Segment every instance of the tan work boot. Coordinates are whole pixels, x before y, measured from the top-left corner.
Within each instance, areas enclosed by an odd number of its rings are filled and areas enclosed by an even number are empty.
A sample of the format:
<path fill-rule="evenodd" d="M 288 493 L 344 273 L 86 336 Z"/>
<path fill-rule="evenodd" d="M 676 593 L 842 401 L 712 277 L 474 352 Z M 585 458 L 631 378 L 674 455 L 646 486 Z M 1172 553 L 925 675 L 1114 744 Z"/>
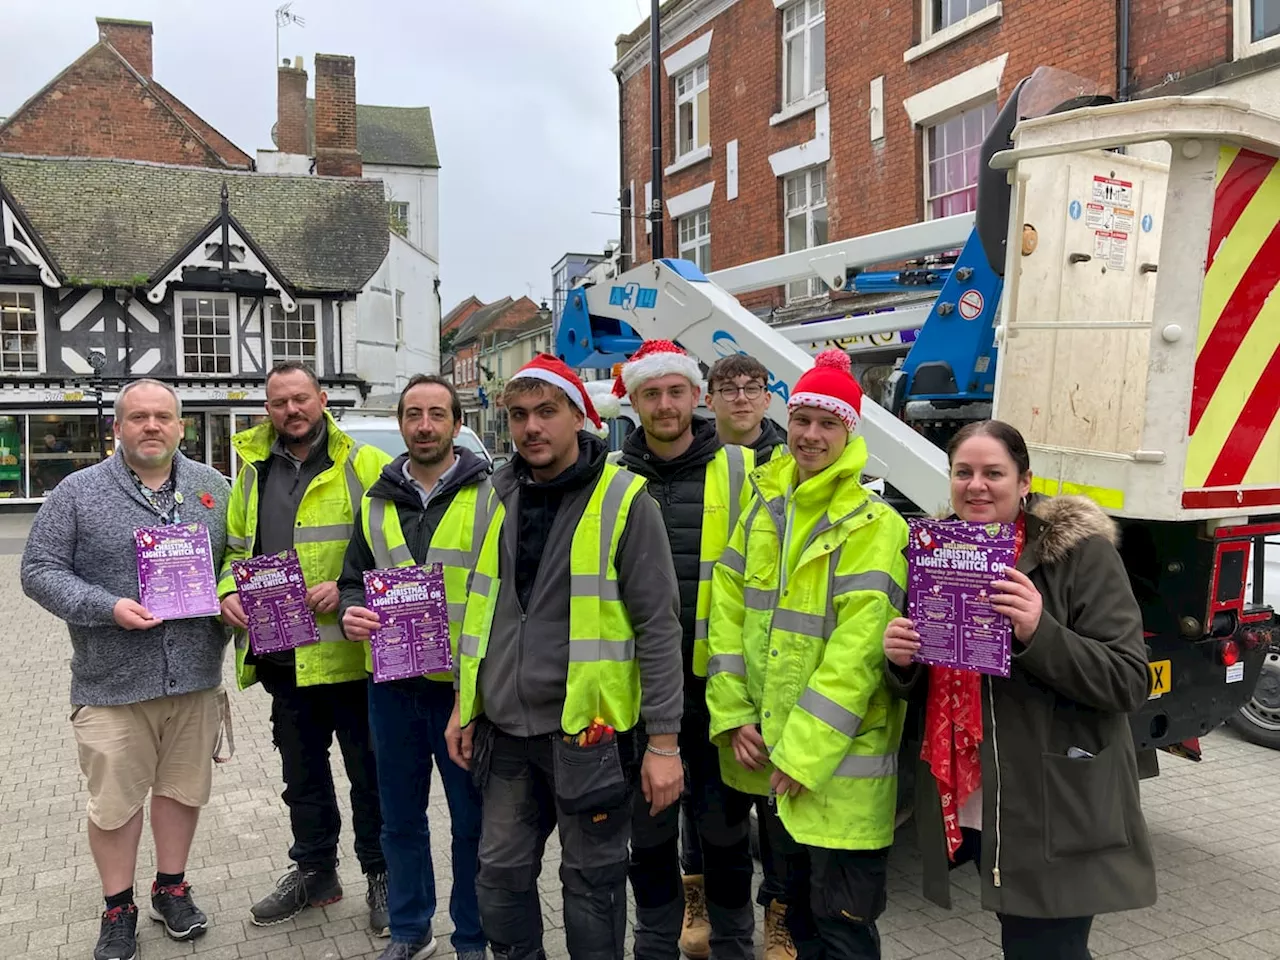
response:
<path fill-rule="evenodd" d="M 710 955 L 709 940 L 711 929 L 706 907 L 703 875 L 687 875 L 683 877 L 685 897 L 685 909 L 680 941 L 680 949 L 689 960 L 706 960 Z"/>
<path fill-rule="evenodd" d="M 765 922 L 764 939 L 765 943 L 764 960 L 796 960 L 797 952 L 786 922 L 786 906 L 776 899 L 770 902 L 765 914 Z"/>

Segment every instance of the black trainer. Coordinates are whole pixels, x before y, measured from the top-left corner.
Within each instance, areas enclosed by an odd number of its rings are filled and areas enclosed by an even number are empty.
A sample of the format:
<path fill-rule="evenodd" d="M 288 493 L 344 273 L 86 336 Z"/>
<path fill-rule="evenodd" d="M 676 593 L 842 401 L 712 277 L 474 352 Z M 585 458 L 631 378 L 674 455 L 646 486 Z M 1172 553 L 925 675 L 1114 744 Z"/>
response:
<path fill-rule="evenodd" d="M 94 951 L 94 960 L 135 960 L 137 953 L 137 944 L 136 929 L 138 913 L 136 905 L 130 904 L 122 907 L 115 907 L 102 912 L 100 935 Z"/>
<path fill-rule="evenodd" d="M 277 882 L 276 889 L 251 907 L 251 918 L 254 925 L 265 926 L 282 922 L 295 916 L 308 906 L 318 907 L 334 903 L 342 898 L 343 891 L 336 869 L 304 870 L 295 866 Z"/>
<path fill-rule="evenodd" d="M 390 936 L 390 923 L 388 901 L 388 874 L 384 872 L 366 875 L 368 885 L 366 899 L 369 910 L 369 921 L 370 929 L 375 937 L 384 938 Z"/>
<path fill-rule="evenodd" d="M 428 939 L 417 943 L 391 942 L 381 955 L 378 960 L 424 960 L 435 952 L 437 946 L 437 942 L 433 935 L 428 934 Z"/>
<path fill-rule="evenodd" d="M 167 935 L 172 939 L 180 941 L 193 940 L 207 932 L 208 918 L 192 901 L 190 884 L 184 881 L 174 886 L 159 886 L 153 882 L 150 915 L 153 920 L 163 923 Z"/>

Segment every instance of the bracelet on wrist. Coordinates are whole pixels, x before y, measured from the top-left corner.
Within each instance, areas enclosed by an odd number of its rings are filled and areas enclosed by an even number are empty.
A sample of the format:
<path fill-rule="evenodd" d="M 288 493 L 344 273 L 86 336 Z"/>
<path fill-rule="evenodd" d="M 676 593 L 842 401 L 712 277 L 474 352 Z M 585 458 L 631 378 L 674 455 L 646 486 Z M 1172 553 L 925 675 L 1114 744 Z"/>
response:
<path fill-rule="evenodd" d="M 664 749 L 656 747 L 649 742 L 646 746 L 646 751 L 662 757 L 676 757 L 680 756 L 680 750 L 678 746 L 672 749 Z"/>

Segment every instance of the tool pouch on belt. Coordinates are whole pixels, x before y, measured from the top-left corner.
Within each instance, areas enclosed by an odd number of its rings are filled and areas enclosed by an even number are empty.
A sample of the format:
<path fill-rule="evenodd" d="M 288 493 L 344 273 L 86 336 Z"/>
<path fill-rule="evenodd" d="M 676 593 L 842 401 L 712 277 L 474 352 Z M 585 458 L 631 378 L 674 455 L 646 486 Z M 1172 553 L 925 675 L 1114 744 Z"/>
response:
<path fill-rule="evenodd" d="M 594 744 L 580 745 L 576 741 L 557 736 L 552 738 L 554 766 L 555 790 L 560 811 L 567 814 L 603 812 L 614 810 L 622 806 L 628 796 L 628 783 L 622 766 L 618 741 L 614 738 Z"/>
<path fill-rule="evenodd" d="M 475 721 L 475 728 L 473 732 L 472 753 L 470 772 L 475 788 L 483 794 L 490 770 L 496 728 L 482 716 Z"/>

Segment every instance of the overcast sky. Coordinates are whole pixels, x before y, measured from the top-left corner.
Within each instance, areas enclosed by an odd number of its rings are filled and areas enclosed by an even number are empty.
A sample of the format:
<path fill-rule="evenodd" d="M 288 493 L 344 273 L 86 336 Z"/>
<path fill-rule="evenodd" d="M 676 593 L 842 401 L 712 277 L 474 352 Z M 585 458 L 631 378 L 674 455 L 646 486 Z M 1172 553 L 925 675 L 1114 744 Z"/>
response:
<path fill-rule="evenodd" d="M 302 55 L 313 82 L 315 52 L 354 55 L 360 103 L 431 107 L 441 165 L 441 294 L 445 311 L 472 292 L 487 302 L 505 295 L 551 298 L 550 268 L 566 251 L 594 252 L 619 235 L 617 83 L 611 73 L 616 35 L 632 30 L 647 16 L 649 0 L 295 0 L 293 8 L 307 23 L 281 30 L 281 57 Z M 4 3 L 5 54 L 0 60 L 0 117 L 10 114 L 97 40 L 95 16 L 151 20 L 154 25 L 154 77 L 251 156 L 268 147 L 276 110 L 275 0 L 49 0 L 37 4 Z"/>

